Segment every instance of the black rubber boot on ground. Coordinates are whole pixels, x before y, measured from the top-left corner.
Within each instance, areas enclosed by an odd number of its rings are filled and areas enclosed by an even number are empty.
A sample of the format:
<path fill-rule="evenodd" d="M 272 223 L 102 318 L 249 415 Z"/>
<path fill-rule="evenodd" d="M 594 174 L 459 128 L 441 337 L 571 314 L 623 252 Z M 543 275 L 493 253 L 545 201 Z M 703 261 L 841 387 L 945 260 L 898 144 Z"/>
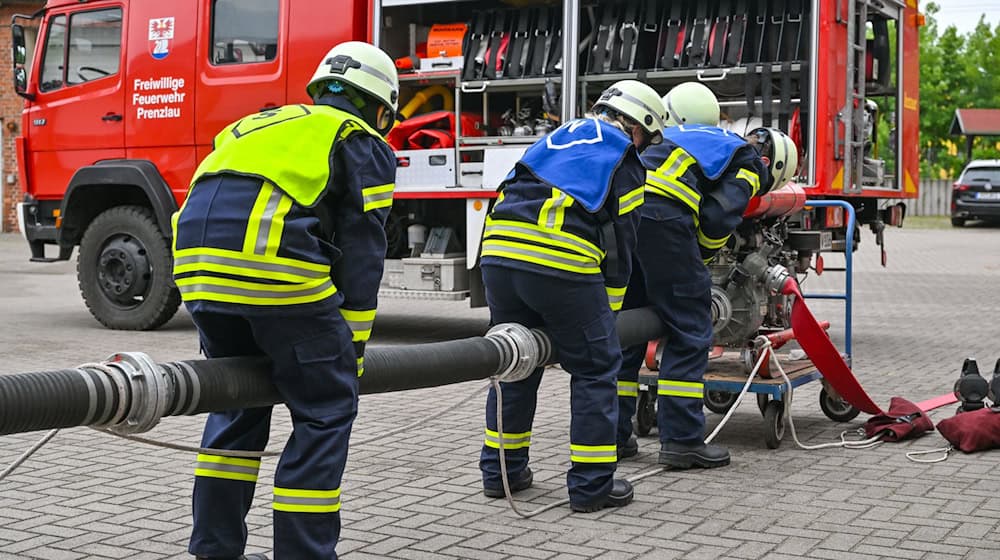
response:
<path fill-rule="evenodd" d="M 508 476 L 511 494 L 530 488 L 533 481 L 533 474 L 530 468 L 526 467 L 517 477 L 512 477 Z M 506 498 L 505 492 L 502 486 L 494 488 L 492 487 L 484 487 L 484 496 L 491 498 Z"/>
<path fill-rule="evenodd" d="M 713 468 L 725 466 L 730 464 L 730 452 L 725 448 L 717 445 L 701 443 L 693 445 L 686 445 L 673 442 L 665 442 L 661 446 L 658 463 L 676 469 L 689 469 L 694 467 L 705 468 Z"/>
<path fill-rule="evenodd" d="M 632 435 L 625 443 L 617 445 L 617 459 L 620 460 L 636 456 L 638 453 L 638 445 L 636 436 Z"/>
<path fill-rule="evenodd" d="M 270 560 L 265 554 L 257 553 L 247 555 L 242 555 L 238 557 L 223 558 L 221 557 L 204 557 L 200 556 L 196 557 L 196 560 Z"/>
<path fill-rule="evenodd" d="M 614 479 L 611 491 L 604 499 L 592 504 L 575 504 L 571 502 L 571 509 L 576 512 L 587 513 L 595 512 L 607 507 L 620 507 L 626 505 L 632 501 L 634 497 L 634 491 L 631 483 L 623 479 Z"/>

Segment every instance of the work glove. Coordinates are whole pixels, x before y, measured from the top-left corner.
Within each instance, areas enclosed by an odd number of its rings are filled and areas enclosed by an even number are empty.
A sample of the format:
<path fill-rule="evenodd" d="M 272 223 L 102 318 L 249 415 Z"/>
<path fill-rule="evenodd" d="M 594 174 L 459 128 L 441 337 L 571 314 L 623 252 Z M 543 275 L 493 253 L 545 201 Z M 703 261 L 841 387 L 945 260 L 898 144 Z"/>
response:
<path fill-rule="evenodd" d="M 364 355 L 365 347 L 366 343 L 362 341 L 354 341 L 353 344 L 357 360 L 357 374 L 359 378 L 364 372 Z"/>

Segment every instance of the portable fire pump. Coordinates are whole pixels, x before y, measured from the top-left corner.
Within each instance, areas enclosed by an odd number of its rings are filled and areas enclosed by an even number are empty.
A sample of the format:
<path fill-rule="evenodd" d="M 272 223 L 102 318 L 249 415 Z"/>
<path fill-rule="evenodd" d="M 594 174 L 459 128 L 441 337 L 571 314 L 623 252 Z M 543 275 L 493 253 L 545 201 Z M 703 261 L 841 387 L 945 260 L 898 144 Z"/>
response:
<path fill-rule="evenodd" d="M 371 40 L 399 61 L 404 116 L 396 184 L 382 297 L 469 299 L 473 306 L 485 305 L 477 262 L 482 227 L 499 183 L 524 150 L 561 120 L 581 116 L 603 88 L 620 79 L 642 79 L 663 93 L 685 81 L 699 80 L 716 92 L 730 128 L 741 133 L 760 125 L 778 127 L 794 138 L 800 150 L 793 204 L 780 212 L 753 213 L 713 266 L 719 342 L 734 345 L 762 328 L 781 327 L 785 306 L 767 294 L 781 265 L 789 275 L 801 274 L 822 251 L 850 252 L 842 208 L 809 208 L 805 199 L 847 200 L 881 243 L 885 226 L 901 224 L 905 207 L 898 201 L 918 196 L 918 28 L 922 21 L 915 0 L 342 0 L 180 0 L 164 2 L 50 0 L 35 14 L 16 16 L 12 27 L 15 89 L 25 100 L 20 137 L 16 141 L 20 182 L 26 194 L 16 213 L 34 261 L 67 260 L 78 246 L 78 281 L 84 300 L 95 318 L 112 329 L 153 329 L 171 319 L 180 302 L 170 274 L 170 217 L 183 201 L 194 167 L 211 150 L 211 139 L 227 122 L 286 103 L 307 102 L 303 87 L 321 54 L 333 43 L 354 39 Z M 45 255 L 49 244 L 57 246 L 57 256 Z"/>

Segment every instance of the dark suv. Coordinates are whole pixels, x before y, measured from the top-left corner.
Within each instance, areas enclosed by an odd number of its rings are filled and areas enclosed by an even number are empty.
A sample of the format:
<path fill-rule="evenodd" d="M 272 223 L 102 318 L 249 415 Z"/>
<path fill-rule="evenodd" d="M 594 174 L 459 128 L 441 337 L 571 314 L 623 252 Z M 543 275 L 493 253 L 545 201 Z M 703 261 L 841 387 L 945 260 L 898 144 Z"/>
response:
<path fill-rule="evenodd" d="M 951 222 L 954 227 L 963 227 L 967 220 L 981 219 L 1000 220 L 1000 160 L 973 160 L 964 169 L 958 181 L 954 183 L 952 193 Z"/>

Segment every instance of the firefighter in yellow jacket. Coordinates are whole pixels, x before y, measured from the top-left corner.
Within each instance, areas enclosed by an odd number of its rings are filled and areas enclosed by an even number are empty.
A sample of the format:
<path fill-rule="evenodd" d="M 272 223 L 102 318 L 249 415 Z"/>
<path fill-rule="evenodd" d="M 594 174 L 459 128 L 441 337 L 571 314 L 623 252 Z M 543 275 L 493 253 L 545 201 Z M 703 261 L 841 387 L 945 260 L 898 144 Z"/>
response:
<path fill-rule="evenodd" d="M 364 347 L 372 328 L 386 247 L 384 227 L 392 201 L 397 161 L 383 137 L 395 119 L 399 83 L 393 62 L 384 52 L 367 43 L 349 42 L 334 46 L 320 63 L 307 88 L 314 105 L 290 105 L 248 116 L 226 127 L 215 139 L 214 150 L 197 168 L 188 197 L 174 222 L 174 278 L 199 332 L 203 354 L 211 358 L 245 355 L 266 355 L 273 363 L 272 380 L 291 412 L 293 429 L 276 468 L 273 497 L 274 553 L 278 560 L 336 559 L 335 547 L 340 533 L 341 482 L 358 395 L 358 377 L 362 374 Z M 252 500 L 261 460 L 231 456 L 219 451 L 197 456 L 193 497 L 194 524 L 188 550 L 199 559 L 241 559 L 247 539 L 245 519 Z M 263 450 L 268 442 L 271 406 L 210 414 L 201 446 L 221 450 Z"/>

